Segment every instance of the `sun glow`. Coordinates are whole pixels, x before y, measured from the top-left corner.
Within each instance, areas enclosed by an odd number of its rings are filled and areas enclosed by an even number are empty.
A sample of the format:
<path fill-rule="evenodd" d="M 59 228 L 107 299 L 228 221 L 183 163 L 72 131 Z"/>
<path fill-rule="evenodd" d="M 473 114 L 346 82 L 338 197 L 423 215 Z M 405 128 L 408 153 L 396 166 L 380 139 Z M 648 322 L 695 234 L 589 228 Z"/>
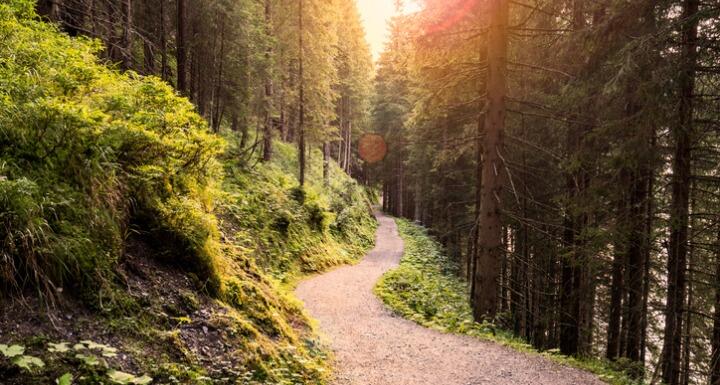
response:
<path fill-rule="evenodd" d="M 444 31 L 451 28 L 467 16 L 477 4 L 479 0 L 455 0 L 455 4 L 447 7 L 447 13 L 442 21 L 427 28 L 426 33 L 430 34 Z"/>
<path fill-rule="evenodd" d="M 389 36 L 388 23 L 392 17 L 396 14 L 395 2 L 390 0 L 357 0 L 357 4 L 362 18 L 366 33 L 368 43 L 370 44 L 373 57 L 376 61 L 384 48 L 385 43 Z M 415 1 L 405 1 L 403 13 L 410 13 L 419 11 L 422 7 Z"/>

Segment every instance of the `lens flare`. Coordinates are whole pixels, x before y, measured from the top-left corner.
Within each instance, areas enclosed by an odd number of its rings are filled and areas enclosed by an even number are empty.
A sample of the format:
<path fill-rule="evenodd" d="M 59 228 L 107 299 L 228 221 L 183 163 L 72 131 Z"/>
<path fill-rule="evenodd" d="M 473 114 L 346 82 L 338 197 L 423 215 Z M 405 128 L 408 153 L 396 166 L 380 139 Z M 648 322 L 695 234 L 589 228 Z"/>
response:
<path fill-rule="evenodd" d="M 479 2 L 479 0 L 457 0 L 453 6 L 442 5 L 445 10 L 444 12 L 449 15 L 443 18 L 441 22 L 433 24 L 426 29 L 426 33 L 429 34 L 439 33 L 452 28 L 456 24 L 467 16 Z"/>

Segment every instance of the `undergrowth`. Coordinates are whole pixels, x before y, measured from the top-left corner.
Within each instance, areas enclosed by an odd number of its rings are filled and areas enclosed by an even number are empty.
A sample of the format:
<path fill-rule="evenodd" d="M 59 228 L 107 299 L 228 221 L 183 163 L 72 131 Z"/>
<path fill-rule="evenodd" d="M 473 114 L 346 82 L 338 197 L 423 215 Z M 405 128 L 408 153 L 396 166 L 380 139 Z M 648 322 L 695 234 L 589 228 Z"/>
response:
<path fill-rule="evenodd" d="M 335 162 L 331 162 L 331 175 L 326 186 L 322 176 L 322 156 L 318 150 L 309 152 L 307 183 L 303 191 L 299 189 L 297 177 L 297 150 L 292 144 L 277 142 L 273 159 L 270 163 L 251 170 L 245 170 L 231 158 L 225 160 L 227 174 L 224 186 L 224 195 L 219 204 L 219 209 L 222 225 L 233 242 L 249 251 L 260 266 L 281 282 L 290 286 L 304 275 L 322 271 L 333 266 L 355 261 L 373 246 L 376 223 L 370 212 L 370 198 L 366 190 L 341 170 Z"/>
<path fill-rule="evenodd" d="M 32 0 L 11 0 L 0 5 L 0 285 L 2 293 L 19 292 L 29 288 L 41 288 L 50 296 L 59 288 L 71 289 L 89 299 L 100 300 L 100 287 L 111 285 L 113 278 L 112 270 L 122 254 L 124 241 L 129 231 L 154 232 L 168 256 L 190 266 L 211 294 L 221 290 L 220 272 L 217 264 L 218 232 L 215 219 L 210 213 L 215 181 L 221 178 L 221 170 L 216 158 L 224 148 L 224 140 L 208 132 L 207 125 L 187 99 L 178 97 L 169 85 L 154 77 L 142 77 L 132 72 L 121 74 L 99 63 L 95 55 L 101 47 L 95 42 L 84 38 L 70 39 L 34 15 Z"/>
<path fill-rule="evenodd" d="M 156 78 L 118 72 L 102 64 L 95 54 L 102 48 L 92 39 L 70 38 L 39 19 L 30 0 L 0 1 L 0 302 L 28 293 L 39 296 L 42 312 L 56 297 L 67 296 L 91 310 L 66 314 L 85 319 L 89 326 L 70 338 L 47 326 L 43 331 L 53 336 L 23 334 L 22 329 L 9 340 L 7 330 L 0 330 L 0 344 L 28 347 L 28 357 L 36 357 L 48 364 L 42 369 L 26 370 L 10 361 L 0 359 L 0 376 L 14 384 L 55 382 L 67 373 L 82 385 L 112 375 L 111 368 L 131 367 L 134 373 L 146 373 L 158 383 L 324 384 L 328 377 L 327 355 L 299 301 L 286 289 L 303 276 L 358 259 L 372 246 L 375 226 L 366 190 L 332 163 L 332 176 L 327 186 L 322 179 L 322 160 L 318 150 L 309 154 L 308 186 L 300 190 L 295 176 L 297 153 L 292 145 L 276 143 L 274 161 L 248 168 L 234 157 L 238 151 L 234 132 L 222 136 L 212 133 L 189 101 L 177 95 L 171 86 Z M 83 334 L 92 334 L 133 358 L 96 368 L 74 355 L 58 357 L 44 342 L 77 344 Z M 174 269 L 180 269 L 193 285 L 182 286 Z M 203 353 L 210 344 L 223 346 L 223 351 Z M 130 258 L 128 248 L 134 245 L 143 252 Z M 62 309 L 55 309 L 57 319 L 66 319 Z M 211 341 L 208 326 L 218 331 Z"/>
<path fill-rule="evenodd" d="M 421 325 L 445 332 L 468 335 L 478 338 L 495 342 L 522 352 L 542 355 L 556 362 L 592 372 L 604 381 L 612 385 L 636 385 L 640 384 L 623 371 L 622 363 L 611 363 L 599 360 L 574 358 L 562 355 L 556 350 L 539 352 L 523 340 L 513 336 L 511 332 L 500 329 L 488 324 L 481 324 L 474 322 L 469 299 L 467 282 L 459 275 L 460 267 L 444 253 L 441 246 L 429 236 L 424 228 L 402 219 L 397 219 L 398 228 L 405 245 L 404 253 L 399 267 L 386 273 L 376 285 L 375 290 L 377 296 L 396 313 Z"/>

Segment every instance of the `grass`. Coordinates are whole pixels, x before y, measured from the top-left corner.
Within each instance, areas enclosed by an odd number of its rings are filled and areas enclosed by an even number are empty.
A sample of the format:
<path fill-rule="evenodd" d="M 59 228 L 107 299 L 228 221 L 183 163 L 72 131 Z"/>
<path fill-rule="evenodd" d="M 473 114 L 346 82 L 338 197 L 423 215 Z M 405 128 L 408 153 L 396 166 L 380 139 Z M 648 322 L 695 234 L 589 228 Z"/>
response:
<path fill-rule="evenodd" d="M 323 182 L 319 150 L 309 152 L 307 186 L 298 187 L 296 149 L 290 144 L 276 143 L 274 161 L 251 168 L 239 162 L 236 133 L 213 134 L 192 104 L 159 79 L 107 68 L 98 58 L 99 43 L 86 38 L 70 38 L 36 16 L 33 0 L 0 1 L 0 301 L 26 293 L 44 293 L 41 298 L 52 300 L 61 293 L 88 310 L 91 326 L 80 333 L 98 335 L 135 358 L 136 369 L 168 382 L 173 378 L 183 384 L 208 384 L 209 367 L 201 365 L 176 325 L 197 322 L 216 323 L 236 365 L 226 365 L 231 377 L 242 371 L 241 384 L 323 384 L 328 376 L 327 352 L 318 342 L 312 323 L 288 289 L 302 277 L 359 259 L 373 244 L 376 224 L 370 213 L 368 192 L 332 162 L 330 183 Z M 180 274 L 192 277 L 188 306 L 170 306 L 161 298 L 145 298 L 128 290 L 123 264 L 128 261 L 130 239 L 149 251 L 145 257 L 162 266 L 178 268 L 168 278 Z M 24 343 L 59 372 L 23 373 L 0 356 L 0 377 L 15 376 L 10 383 L 51 383 L 65 370 L 83 373 L 75 357 L 54 357 L 44 346 L 27 343 L 39 336 L 26 334 L 2 343 Z M 198 313 L 192 297 L 202 298 L 203 307 Z M 147 284 L 173 289 L 169 281 Z M 63 316 L 63 309 L 54 309 L 55 316 Z M 49 326 L 41 332 L 57 333 Z"/>
<path fill-rule="evenodd" d="M 399 267 L 386 273 L 376 285 L 375 294 L 396 313 L 421 325 L 444 332 L 467 335 L 497 343 L 525 353 L 540 355 L 560 364 L 586 370 L 595 374 L 602 380 L 612 385 L 637 385 L 641 383 L 622 371 L 621 363 L 612 363 L 595 359 L 581 359 L 562 355 L 556 350 L 539 352 L 523 340 L 513 336 L 511 332 L 495 328 L 491 325 L 474 322 L 468 297 L 468 284 L 460 276 L 459 271 L 460 267 L 444 253 L 441 246 L 429 236 L 424 228 L 402 219 L 397 219 L 398 228 L 405 245 L 405 251 Z"/>
<path fill-rule="evenodd" d="M 342 171 L 335 162 L 331 162 L 331 178 L 326 186 L 322 177 L 322 156 L 318 150 L 309 153 L 307 183 L 301 193 L 296 175 L 297 150 L 292 144 L 276 142 L 273 161 L 249 171 L 244 170 L 232 160 L 226 160 L 226 176 L 223 187 L 223 196 L 219 201 L 218 210 L 224 234 L 235 244 L 246 251 L 259 266 L 274 279 L 289 288 L 306 275 L 324 271 L 334 266 L 355 262 L 373 246 L 376 223 L 370 212 L 370 199 L 366 189 Z"/>

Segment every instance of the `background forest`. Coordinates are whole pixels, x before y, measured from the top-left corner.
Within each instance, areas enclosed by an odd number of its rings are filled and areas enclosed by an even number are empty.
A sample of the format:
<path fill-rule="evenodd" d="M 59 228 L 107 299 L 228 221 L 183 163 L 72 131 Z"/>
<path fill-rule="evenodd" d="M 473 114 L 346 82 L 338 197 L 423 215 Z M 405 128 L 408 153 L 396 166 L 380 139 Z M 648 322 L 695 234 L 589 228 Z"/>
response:
<path fill-rule="evenodd" d="M 718 119 L 720 4 L 713 1 L 585 1 L 535 1 L 428 0 L 420 13 L 394 19 L 391 42 L 379 61 L 373 127 L 387 137 L 391 150 L 387 161 L 376 170 L 383 175 L 384 208 L 395 215 L 411 218 L 431 228 L 456 261 L 462 263 L 471 288 L 475 317 L 510 329 L 539 349 L 559 349 L 563 354 L 606 358 L 626 366 L 636 377 L 669 384 L 720 384 L 720 216 L 718 212 Z"/>

